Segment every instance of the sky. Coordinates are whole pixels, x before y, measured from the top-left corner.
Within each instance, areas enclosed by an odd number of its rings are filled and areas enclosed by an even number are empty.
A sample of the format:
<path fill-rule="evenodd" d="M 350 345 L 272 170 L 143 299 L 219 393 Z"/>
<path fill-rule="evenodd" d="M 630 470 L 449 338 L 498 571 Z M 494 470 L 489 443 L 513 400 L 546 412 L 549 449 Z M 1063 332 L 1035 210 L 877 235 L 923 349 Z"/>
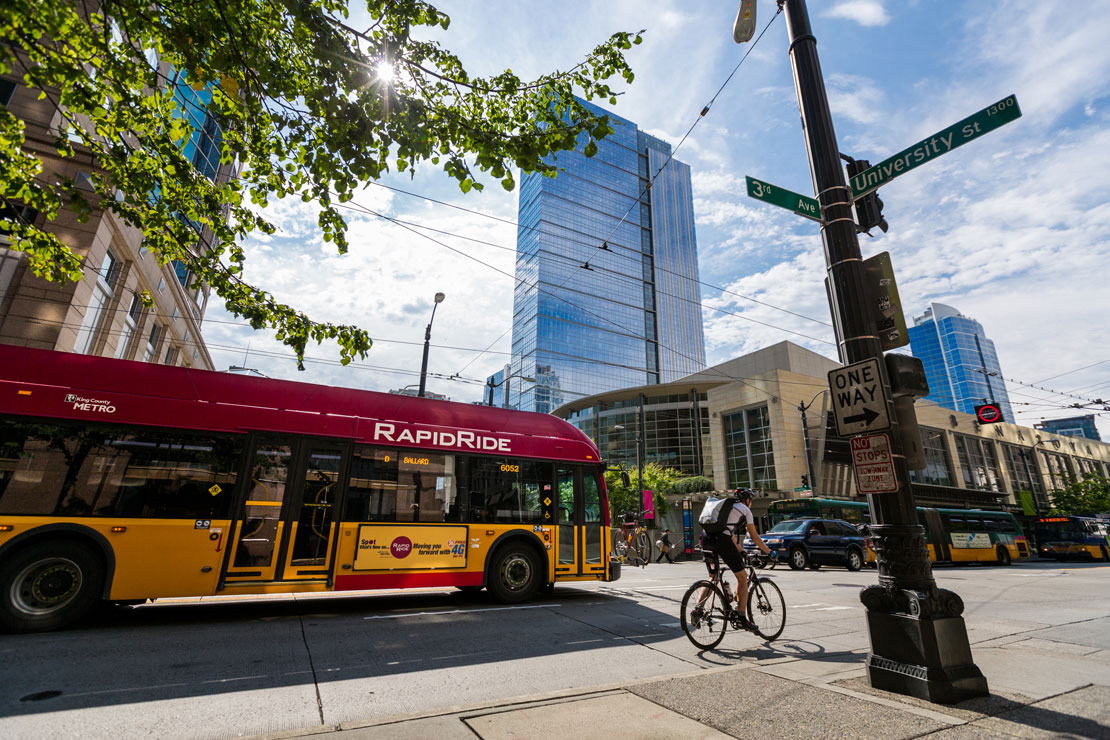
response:
<path fill-rule="evenodd" d="M 937 300 L 981 322 L 996 348 L 1018 424 L 1090 412 L 1066 407 L 1110 396 L 1110 73 L 1110 3 L 1007 0 L 811 0 L 810 15 L 841 152 L 875 163 L 1008 96 L 1015 95 L 1023 117 L 896 178 L 879 190 L 890 231 L 860 236 L 863 255 L 890 252 L 907 323 Z M 757 33 L 771 24 L 758 44 L 736 45 L 731 36 L 736 3 L 650 0 L 550 3 L 459 0 L 435 3 L 453 22 L 434 37 L 458 55 L 472 74 L 491 75 L 508 67 L 525 79 L 573 65 L 614 31 L 644 29 L 644 42 L 626 54 L 637 78 L 621 91 L 613 111 L 676 147 L 675 157 L 691 166 L 707 357 L 711 365 L 787 339 L 837 359 L 823 283 L 825 268 L 818 224 L 746 196 L 745 174 L 809 196 L 813 192 L 788 53 L 787 26 L 772 0 L 758 0 Z M 266 213 L 281 231 L 248 241 L 246 278 L 316 319 L 363 326 L 376 341 L 367 358 L 341 368 L 335 346 L 309 346 L 305 372 L 298 372 L 291 353 L 265 331 L 254 331 L 214 302 L 205 317 L 204 336 L 217 369 L 247 365 L 273 377 L 378 390 L 418 384 L 424 333 L 437 291 L 446 293 L 433 321 L 427 389 L 466 403 L 484 398 L 484 379 L 509 361 L 517 191 L 506 192 L 490 177 L 484 192 L 463 194 L 449 177 L 428 164 L 415 174 L 371 183 L 356 198 L 357 205 L 422 227 L 401 227 L 361 211 L 350 211 L 350 252 L 342 257 L 319 236 L 311 203 L 274 203 Z M 1110 439 L 1110 413 L 1097 418 L 1104 439 Z M 354 26 L 361 16 L 356 2 L 350 6 Z"/>

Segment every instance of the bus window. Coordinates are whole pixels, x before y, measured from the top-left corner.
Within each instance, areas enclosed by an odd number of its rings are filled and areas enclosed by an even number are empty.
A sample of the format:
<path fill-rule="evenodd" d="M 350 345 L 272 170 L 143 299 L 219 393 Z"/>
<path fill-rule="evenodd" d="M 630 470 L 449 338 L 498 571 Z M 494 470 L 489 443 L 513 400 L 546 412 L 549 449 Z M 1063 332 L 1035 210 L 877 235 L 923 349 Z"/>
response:
<path fill-rule="evenodd" d="M 6 421 L 0 443 L 0 463 L 7 472 L 0 488 L 0 514 L 79 516 L 118 516 L 136 518 L 217 519 L 227 518 L 243 445 L 239 438 L 124 427 L 87 427 L 65 422 L 30 424 Z"/>
<path fill-rule="evenodd" d="M 460 520 L 455 471 L 455 456 L 445 454 L 366 446 L 356 446 L 353 457 L 344 520 L 375 522 L 456 522 Z"/>
<path fill-rule="evenodd" d="M 356 446 L 353 455 L 343 520 L 348 521 L 387 522 L 397 521 L 396 506 L 399 470 L 396 450 L 365 446 Z"/>
<path fill-rule="evenodd" d="M 603 563 L 602 554 L 602 526 L 604 514 L 604 508 L 602 504 L 601 491 L 596 469 L 588 468 L 583 468 L 582 472 L 584 495 L 585 553 L 585 563 L 590 564 L 599 564 Z"/>
<path fill-rule="evenodd" d="M 469 521 L 493 523 L 542 523 L 543 517 L 541 492 L 550 492 L 553 479 L 553 469 L 550 463 L 523 460 L 515 458 L 470 458 L 467 465 L 466 488 Z"/>
<path fill-rule="evenodd" d="M 430 522 L 458 521 L 458 512 L 455 506 L 456 491 L 454 469 L 454 456 L 442 454 L 400 450 L 398 454 L 398 478 L 395 507 L 397 521 Z"/>

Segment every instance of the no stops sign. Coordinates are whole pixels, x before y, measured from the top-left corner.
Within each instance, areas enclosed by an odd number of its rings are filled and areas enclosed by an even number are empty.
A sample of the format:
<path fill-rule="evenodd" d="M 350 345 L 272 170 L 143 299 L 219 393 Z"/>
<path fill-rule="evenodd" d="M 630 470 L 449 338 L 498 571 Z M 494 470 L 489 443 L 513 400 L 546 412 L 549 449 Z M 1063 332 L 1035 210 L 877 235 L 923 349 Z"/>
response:
<path fill-rule="evenodd" d="M 1004 421 L 1000 408 L 997 404 L 989 403 L 973 407 L 978 421 L 983 424 L 990 424 Z"/>

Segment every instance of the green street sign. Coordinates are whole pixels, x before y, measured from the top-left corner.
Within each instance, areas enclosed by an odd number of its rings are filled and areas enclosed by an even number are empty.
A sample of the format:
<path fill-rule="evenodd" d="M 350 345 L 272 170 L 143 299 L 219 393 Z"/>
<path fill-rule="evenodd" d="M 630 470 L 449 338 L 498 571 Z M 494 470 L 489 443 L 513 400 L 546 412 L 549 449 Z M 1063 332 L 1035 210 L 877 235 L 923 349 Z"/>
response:
<path fill-rule="evenodd" d="M 792 211 L 799 215 L 818 221 L 822 220 L 821 209 L 817 200 L 748 176 L 746 176 L 747 188 L 749 196 Z"/>
<path fill-rule="evenodd" d="M 802 486 L 804 487 L 797 487 L 793 488 L 793 492 L 798 493 L 810 490 L 810 488 L 806 487 Z"/>
<path fill-rule="evenodd" d="M 853 200 L 878 188 L 896 177 L 957 148 L 1022 116 L 1016 97 L 1011 95 L 994 104 L 917 143 L 850 178 Z M 749 181 L 749 195 L 752 186 Z"/>

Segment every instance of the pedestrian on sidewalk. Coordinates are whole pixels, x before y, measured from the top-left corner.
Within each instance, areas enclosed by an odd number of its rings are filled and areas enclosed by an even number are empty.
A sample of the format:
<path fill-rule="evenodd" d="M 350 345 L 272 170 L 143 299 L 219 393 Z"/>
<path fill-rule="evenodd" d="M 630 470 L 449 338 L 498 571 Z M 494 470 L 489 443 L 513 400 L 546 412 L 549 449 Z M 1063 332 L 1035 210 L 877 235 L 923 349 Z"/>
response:
<path fill-rule="evenodd" d="M 662 558 L 666 557 L 668 563 L 674 564 L 674 561 L 670 555 L 673 546 L 670 539 L 670 530 L 665 528 L 662 534 L 660 540 L 656 543 L 659 549 L 659 554 L 655 562 L 659 563 Z"/>

